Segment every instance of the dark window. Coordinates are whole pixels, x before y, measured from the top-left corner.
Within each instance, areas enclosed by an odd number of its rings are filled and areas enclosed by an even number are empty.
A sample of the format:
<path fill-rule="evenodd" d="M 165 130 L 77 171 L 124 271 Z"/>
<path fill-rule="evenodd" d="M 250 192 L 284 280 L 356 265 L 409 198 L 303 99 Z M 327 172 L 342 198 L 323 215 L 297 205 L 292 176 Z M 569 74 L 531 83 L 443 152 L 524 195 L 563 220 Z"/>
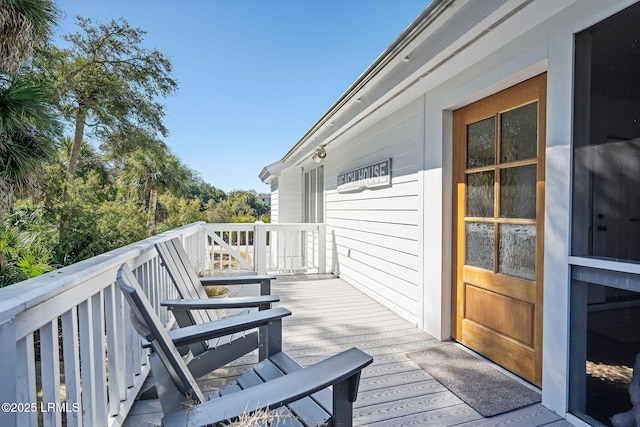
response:
<path fill-rule="evenodd" d="M 621 261 L 640 261 L 640 25 L 640 5 L 635 5 L 576 35 L 575 99 L 573 160 L 574 166 L 572 253 L 579 256 L 590 256 Z"/>
<path fill-rule="evenodd" d="M 592 424 L 610 425 L 610 417 L 630 410 L 632 406 L 628 390 L 636 358 L 640 353 L 640 270 L 636 265 L 640 260 L 640 25 L 640 4 L 635 4 L 575 36 L 575 80 L 573 158 L 572 254 L 577 257 L 572 260 L 570 378 L 570 412 Z M 602 269 L 587 267 L 595 261 L 583 258 L 599 258 Z"/>
<path fill-rule="evenodd" d="M 640 354 L 640 293 L 631 290 L 640 288 L 640 276 L 626 273 L 615 273 L 584 267 L 573 266 L 572 273 L 571 364 L 570 387 L 570 411 L 593 425 L 595 420 L 610 426 L 610 417 L 631 410 L 632 406 L 628 389 L 632 377 L 636 355 Z"/>

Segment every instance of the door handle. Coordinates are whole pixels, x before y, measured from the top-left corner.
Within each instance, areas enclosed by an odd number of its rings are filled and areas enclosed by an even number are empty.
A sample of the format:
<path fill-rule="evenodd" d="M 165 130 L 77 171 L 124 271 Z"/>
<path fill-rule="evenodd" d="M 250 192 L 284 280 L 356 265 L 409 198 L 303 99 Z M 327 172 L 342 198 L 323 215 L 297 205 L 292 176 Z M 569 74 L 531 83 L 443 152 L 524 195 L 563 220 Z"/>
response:
<path fill-rule="evenodd" d="M 598 231 L 607 231 L 608 229 L 608 227 L 606 225 L 604 226 L 599 225 L 597 228 Z"/>

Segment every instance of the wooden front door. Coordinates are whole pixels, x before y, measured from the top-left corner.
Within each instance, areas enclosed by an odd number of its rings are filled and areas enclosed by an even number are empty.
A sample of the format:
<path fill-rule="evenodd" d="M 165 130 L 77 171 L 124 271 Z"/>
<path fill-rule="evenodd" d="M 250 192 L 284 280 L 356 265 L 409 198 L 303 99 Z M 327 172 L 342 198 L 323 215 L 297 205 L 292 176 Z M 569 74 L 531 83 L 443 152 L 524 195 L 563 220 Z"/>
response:
<path fill-rule="evenodd" d="M 546 78 L 543 74 L 453 112 L 454 134 L 454 176 L 453 319 L 453 335 L 456 340 L 532 383 L 541 386 L 542 334 L 544 178 Z"/>

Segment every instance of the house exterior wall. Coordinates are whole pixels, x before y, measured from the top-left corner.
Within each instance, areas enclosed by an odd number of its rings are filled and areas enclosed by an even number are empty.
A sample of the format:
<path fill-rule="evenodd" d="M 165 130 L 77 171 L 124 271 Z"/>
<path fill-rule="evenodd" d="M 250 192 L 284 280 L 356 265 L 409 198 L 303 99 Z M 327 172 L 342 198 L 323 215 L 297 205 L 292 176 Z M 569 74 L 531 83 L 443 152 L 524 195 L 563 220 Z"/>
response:
<path fill-rule="evenodd" d="M 298 167 L 294 167 L 283 170 L 281 174 L 278 178 L 278 188 L 275 197 L 272 192 L 272 211 L 276 210 L 276 220 L 272 222 L 283 223 L 297 223 L 303 221 L 302 198 L 303 192 L 302 170 Z"/>
<path fill-rule="evenodd" d="M 316 146 L 325 146 L 325 216 L 329 232 L 328 252 L 341 277 L 437 338 L 446 340 L 451 336 L 452 172 L 452 111 L 544 72 L 547 76 L 546 174 L 544 239 L 543 405 L 568 418 L 569 369 L 570 265 L 571 148 L 573 134 L 573 101 L 574 35 L 632 4 L 635 0 L 510 0 L 495 3 L 491 9 L 478 12 L 478 22 L 448 41 L 450 48 L 429 57 L 395 86 L 387 84 L 384 91 L 378 90 L 385 77 L 377 76 L 371 87 L 380 93 L 366 108 L 352 104 L 345 106 L 345 118 L 336 117 L 335 126 L 319 131 Z M 392 185 L 387 188 L 350 193 L 337 193 L 336 178 L 339 173 L 388 158 L 392 160 Z M 453 2 L 447 19 L 479 2 Z M 415 43 L 397 56 L 421 60 L 411 53 L 419 41 L 417 37 Z M 300 155 L 290 169 L 305 167 Z M 285 198 L 280 187 L 278 204 Z M 364 86 L 361 99 L 368 100 Z"/>
<path fill-rule="evenodd" d="M 377 299 L 416 325 L 421 310 L 420 269 L 422 262 L 420 255 L 421 205 L 421 186 L 419 172 L 422 168 L 421 151 L 424 125 L 423 102 L 418 99 L 378 122 L 357 135 L 339 141 L 324 162 L 325 187 L 326 191 L 325 208 L 325 219 L 331 240 L 327 246 L 335 248 L 340 277 Z M 352 192 L 337 192 L 337 176 L 341 173 L 386 159 L 391 159 L 392 186 Z"/>
<path fill-rule="evenodd" d="M 279 195 L 278 180 L 276 179 L 270 186 L 271 199 L 270 212 L 271 223 L 278 223 L 279 215 L 278 216 L 279 210 Z"/>

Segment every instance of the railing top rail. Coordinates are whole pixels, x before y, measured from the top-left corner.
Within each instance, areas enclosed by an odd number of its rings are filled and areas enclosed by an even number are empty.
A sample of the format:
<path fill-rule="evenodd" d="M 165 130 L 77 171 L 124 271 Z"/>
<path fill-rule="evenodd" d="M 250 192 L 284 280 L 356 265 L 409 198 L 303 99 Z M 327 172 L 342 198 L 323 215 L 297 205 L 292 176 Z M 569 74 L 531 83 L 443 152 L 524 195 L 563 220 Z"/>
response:
<path fill-rule="evenodd" d="M 268 230 L 285 229 L 310 230 L 314 230 L 320 227 L 325 225 L 325 223 L 267 223 L 263 225 L 265 225 Z"/>
<path fill-rule="evenodd" d="M 252 231 L 255 227 L 256 223 L 206 223 L 203 227 L 208 231 Z"/>
<path fill-rule="evenodd" d="M 205 223 L 203 227 L 209 230 L 224 231 L 251 230 L 257 225 L 278 228 L 315 227 L 326 225 L 325 223 L 271 223 L 256 222 L 252 223 Z"/>
<path fill-rule="evenodd" d="M 92 278 L 118 267 L 124 262 L 140 256 L 154 249 L 155 243 L 173 238 L 181 234 L 190 235 L 195 233 L 201 229 L 203 222 L 197 222 L 149 238 L 132 244 L 91 258 L 77 263 L 7 287 L 0 288 L 0 322 L 27 310 L 51 298 L 86 282 Z"/>

